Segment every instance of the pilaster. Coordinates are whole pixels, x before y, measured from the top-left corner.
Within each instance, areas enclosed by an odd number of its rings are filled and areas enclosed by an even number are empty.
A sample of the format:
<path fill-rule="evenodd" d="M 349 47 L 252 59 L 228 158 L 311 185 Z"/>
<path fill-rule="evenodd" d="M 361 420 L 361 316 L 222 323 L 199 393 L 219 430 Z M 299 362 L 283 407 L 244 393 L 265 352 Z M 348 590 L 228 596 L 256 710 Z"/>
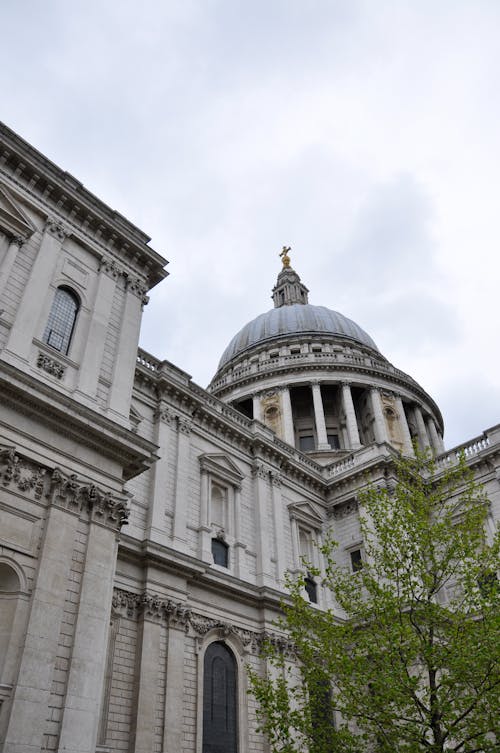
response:
<path fill-rule="evenodd" d="M 106 651 L 107 646 L 117 547 L 117 531 L 90 519 L 86 555 L 77 618 L 59 744 L 60 750 L 69 753 L 94 753 L 97 740 L 99 717 L 104 680 Z"/>
<path fill-rule="evenodd" d="M 62 225 L 52 219 L 47 219 L 44 234 L 19 306 L 17 313 L 6 344 L 6 350 L 25 361 L 29 358 L 33 336 L 42 334 L 39 330 L 42 311 L 54 272 L 61 247 L 68 233 Z"/>
<path fill-rule="evenodd" d="M 24 241 L 23 237 L 17 236 L 10 240 L 9 245 L 0 266 L 0 300 L 10 275 L 16 258 L 16 257 Z"/>
<path fill-rule="evenodd" d="M 184 742 L 184 716 L 185 712 L 183 696 L 184 680 L 184 653 L 185 631 L 183 626 L 174 624 L 169 624 L 167 638 L 167 656 L 165 702 L 165 709 L 164 718 L 169 721 L 164 726 L 163 753 L 179 753 L 183 750 Z"/>
<path fill-rule="evenodd" d="M 172 450 L 171 446 L 175 439 L 176 421 L 174 414 L 168 406 L 162 403 L 154 415 L 154 442 L 158 445 L 160 457 L 152 467 L 151 472 L 151 502 L 148 509 L 148 517 L 146 527 L 146 538 L 161 544 L 165 541 L 166 528 L 165 523 L 166 501 L 168 482 L 168 470 L 169 456 Z"/>
<path fill-rule="evenodd" d="M 84 394 L 92 398 L 96 397 L 99 376 L 103 357 L 106 338 L 117 279 L 121 273 L 113 262 L 103 260 L 100 266 L 91 320 L 87 338 L 82 358 L 83 367 L 79 372 L 78 390 Z"/>
<path fill-rule="evenodd" d="M 256 580 L 258 585 L 275 585 L 272 570 L 272 566 L 270 554 L 270 535 L 267 510 L 269 482 L 269 471 L 265 464 L 258 460 L 253 464 L 252 473 L 254 486 L 256 517 L 256 535 L 257 549 Z"/>
<path fill-rule="evenodd" d="M 190 419 L 180 416 L 177 418 L 177 451 L 176 474 L 174 508 L 174 513 L 172 535 L 174 541 L 177 547 L 183 551 L 187 551 L 187 514 L 189 499 L 189 467 L 190 435 L 192 427 L 192 423 Z"/>
<path fill-rule="evenodd" d="M 155 725 L 156 698 L 158 690 L 158 669 L 160 661 L 161 626 L 161 616 L 154 610 L 150 610 L 146 604 L 139 620 L 137 641 L 139 662 L 136 681 L 137 687 L 134 739 L 133 749 L 134 753 L 151 753 L 155 748 Z M 179 688 L 179 694 L 182 695 L 182 688 Z"/>
<path fill-rule="evenodd" d="M 116 357 L 109 402 L 109 409 L 128 422 L 130 406 L 134 377 L 143 305 L 147 302 L 146 287 L 141 281 L 129 279 L 126 284 L 126 290 L 119 337 L 116 350 Z"/>
<path fill-rule="evenodd" d="M 278 582 L 283 584 L 286 566 L 285 555 L 285 543 L 283 513 L 282 488 L 282 483 L 281 474 L 272 471 L 270 475 L 271 481 L 274 526 L 275 538 L 276 566 L 276 573 Z"/>

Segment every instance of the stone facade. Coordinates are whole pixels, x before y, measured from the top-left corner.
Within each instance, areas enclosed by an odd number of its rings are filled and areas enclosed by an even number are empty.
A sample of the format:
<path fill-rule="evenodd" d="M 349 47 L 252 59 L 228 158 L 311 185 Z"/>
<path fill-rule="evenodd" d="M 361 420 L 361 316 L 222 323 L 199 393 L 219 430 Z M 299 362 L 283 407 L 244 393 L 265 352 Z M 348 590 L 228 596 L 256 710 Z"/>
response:
<path fill-rule="evenodd" d="M 440 464 L 454 463 L 461 448 L 489 495 L 491 530 L 500 517 L 500 426 L 445 454 L 440 410 L 416 382 L 387 362 L 367 335 L 337 314 L 334 329 L 294 330 L 287 313 L 282 329 L 239 350 L 237 341 L 206 392 L 179 368 L 138 349 L 141 314 L 149 289 L 165 277 L 165 260 L 149 247 L 149 238 L 2 125 L 0 135 L 0 677 L 0 750 L 5 753 L 66 752 L 204 753 L 205 658 L 214 642 L 227 648 L 234 661 L 237 714 L 235 729 L 238 753 L 266 752 L 266 742 L 257 731 L 255 703 L 246 692 L 246 665 L 260 668 L 259 645 L 270 634 L 288 651 L 286 639 L 273 631 L 286 572 L 300 572 L 302 555 L 319 559 L 315 545 L 333 528 L 340 563 L 348 567 L 363 549 L 357 507 L 358 490 L 368 482 L 384 482 L 395 451 L 411 452 L 411 438 L 434 451 Z M 288 262 L 273 291 L 276 308 L 314 313 L 307 301 L 307 290 Z M 67 333 L 70 344 L 65 353 L 57 327 L 73 304 L 77 312 Z M 316 583 L 313 608 L 333 607 L 331 596 Z"/>

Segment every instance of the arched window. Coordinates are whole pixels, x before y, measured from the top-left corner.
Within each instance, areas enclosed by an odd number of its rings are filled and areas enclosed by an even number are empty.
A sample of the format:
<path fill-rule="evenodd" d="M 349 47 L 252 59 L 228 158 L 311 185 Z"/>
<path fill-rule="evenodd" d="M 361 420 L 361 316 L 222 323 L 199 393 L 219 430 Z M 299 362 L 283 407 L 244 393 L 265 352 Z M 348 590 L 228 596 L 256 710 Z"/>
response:
<path fill-rule="evenodd" d="M 75 293 L 70 289 L 65 287 L 59 287 L 56 291 L 48 320 L 42 340 L 55 349 L 64 354 L 68 353 L 76 318 L 79 308 L 79 300 Z"/>
<path fill-rule="evenodd" d="M 203 700 L 203 738 L 202 753 L 237 753 L 237 678 L 235 657 L 228 647 L 222 642 L 213 642 L 207 648 L 204 659 Z"/>

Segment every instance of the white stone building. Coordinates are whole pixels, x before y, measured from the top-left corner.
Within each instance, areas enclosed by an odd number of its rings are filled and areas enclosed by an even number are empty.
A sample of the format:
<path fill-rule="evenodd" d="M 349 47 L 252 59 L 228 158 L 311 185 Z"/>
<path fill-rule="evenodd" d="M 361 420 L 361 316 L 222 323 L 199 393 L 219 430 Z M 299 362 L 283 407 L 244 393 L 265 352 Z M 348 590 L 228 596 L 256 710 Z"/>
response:
<path fill-rule="evenodd" d="M 444 454 L 442 417 L 436 404 L 413 379 L 390 364 L 363 330 L 341 314 L 307 303 L 307 290 L 283 253 L 283 267 L 273 291 L 274 308 L 247 324 L 230 343 L 206 392 L 178 367 L 138 349 L 141 314 L 148 290 L 165 278 L 165 260 L 149 247 L 149 238 L 7 128 L 0 125 L 0 749 L 6 753 L 72 752 L 250 753 L 267 749 L 256 729 L 254 702 L 246 693 L 245 664 L 257 665 L 259 640 L 273 628 L 286 571 L 299 571 L 303 554 L 319 561 L 315 544 L 333 527 L 341 561 L 355 571 L 364 555 L 355 500 L 361 484 L 383 478 L 394 451 L 411 452 L 412 437 L 449 463 L 458 449 Z M 490 496 L 490 524 L 500 517 L 500 426 L 496 426 L 464 446 L 467 458 Z M 312 577 L 306 583 L 310 600 L 319 608 L 331 602 Z"/>

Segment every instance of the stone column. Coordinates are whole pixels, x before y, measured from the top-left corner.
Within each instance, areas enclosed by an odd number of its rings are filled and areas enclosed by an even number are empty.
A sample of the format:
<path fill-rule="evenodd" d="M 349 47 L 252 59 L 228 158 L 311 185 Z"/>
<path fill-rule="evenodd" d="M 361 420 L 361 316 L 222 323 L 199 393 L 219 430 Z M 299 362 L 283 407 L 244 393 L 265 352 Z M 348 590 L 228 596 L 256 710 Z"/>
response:
<path fill-rule="evenodd" d="M 187 514 L 189 502 L 189 472 L 190 436 L 192 425 L 191 420 L 180 416 L 178 420 L 177 447 L 176 477 L 173 519 L 172 536 L 175 543 L 181 550 L 186 551 L 187 547 Z"/>
<path fill-rule="evenodd" d="M 284 435 L 283 439 L 290 445 L 295 446 L 295 437 L 290 392 L 289 387 L 284 387 L 281 394 L 282 396 L 283 423 Z"/>
<path fill-rule="evenodd" d="M 126 286 L 125 300 L 122 315 L 120 332 L 116 349 L 115 365 L 113 375 L 113 380 L 110 391 L 109 408 L 128 422 L 137 355 L 137 351 L 143 306 L 148 300 L 145 295 L 146 289 L 145 285 L 139 280 L 128 280 Z"/>
<path fill-rule="evenodd" d="M 104 681 L 106 656 L 118 540 L 117 531 L 92 520 L 89 525 L 86 555 L 76 624 L 58 749 L 70 753 L 94 753 L 97 741 L 99 717 Z"/>
<path fill-rule="evenodd" d="M 261 409 L 260 400 L 260 395 L 258 394 L 254 394 L 252 395 L 253 407 L 253 418 L 256 420 L 262 421 Z"/>
<path fill-rule="evenodd" d="M 154 431 L 153 440 L 159 447 L 158 452 L 160 456 L 151 469 L 151 493 L 146 526 L 146 538 L 159 543 L 165 543 L 166 525 L 166 507 L 169 471 L 168 465 L 171 449 L 176 433 L 176 418 L 171 409 L 162 402 L 154 416 Z"/>
<path fill-rule="evenodd" d="M 15 260 L 19 250 L 24 242 L 24 238 L 17 236 L 10 240 L 7 250 L 0 267 L 0 300 L 11 273 Z"/>
<path fill-rule="evenodd" d="M 331 448 L 327 440 L 326 428 L 320 383 L 317 381 L 311 383 L 315 420 L 317 439 L 317 450 L 327 450 Z"/>
<path fill-rule="evenodd" d="M 97 391 L 98 381 L 103 359 L 104 349 L 117 279 L 120 273 L 116 265 L 108 260 L 102 260 L 100 267 L 89 330 L 82 358 L 83 368 L 79 369 L 78 390 L 86 395 L 95 398 Z"/>
<path fill-rule="evenodd" d="M 165 722 L 163 744 L 163 753 L 179 753 L 183 750 L 184 742 L 183 728 L 185 711 L 183 695 L 184 681 L 184 652 L 185 630 L 183 626 L 173 624 L 168 627 L 166 683 L 165 696 L 165 711 L 164 716 Z"/>
<path fill-rule="evenodd" d="M 63 617 L 67 587 L 67 581 L 70 570 L 78 521 L 78 516 L 52 505 L 49 509 L 45 525 L 45 531 L 38 562 L 38 572 L 32 596 L 31 610 L 27 627 L 25 641 L 4 744 L 4 753 L 40 753 L 47 714 L 51 684 L 58 648 L 61 623 Z"/>
<path fill-rule="evenodd" d="M 426 428 L 421 409 L 418 405 L 414 405 L 414 414 L 417 428 L 419 443 L 422 450 L 424 450 L 430 447 L 430 443 Z"/>
<path fill-rule="evenodd" d="M 46 322 L 42 322 L 42 314 L 62 244 L 67 236 L 65 229 L 56 221 L 48 218 L 41 244 L 31 270 L 6 346 L 6 350 L 25 360 L 29 358 L 32 341 L 35 336 L 42 337 Z"/>
<path fill-rule="evenodd" d="M 286 566 L 285 553 L 285 544 L 283 514 L 283 505 L 281 489 L 281 477 L 279 473 L 271 472 L 272 494 L 273 516 L 275 535 L 276 569 L 277 579 L 280 584 L 283 584 Z"/>
<path fill-rule="evenodd" d="M 349 442 L 349 448 L 356 449 L 361 446 L 356 416 L 352 397 L 350 384 L 347 382 L 342 382 L 342 395 L 343 407 L 346 419 L 346 425 Z"/>
<path fill-rule="evenodd" d="M 388 436 L 386 422 L 383 413 L 380 391 L 376 388 L 372 388 L 370 391 L 371 402 L 374 419 L 374 425 L 375 439 L 377 443 L 388 442 Z"/>
<path fill-rule="evenodd" d="M 255 506 L 256 514 L 255 518 L 256 532 L 257 555 L 256 570 L 256 581 L 258 585 L 275 585 L 272 569 L 270 556 L 269 523 L 267 511 L 267 500 L 269 477 L 269 472 L 265 465 L 260 461 L 255 461 L 252 470 L 252 474 L 254 481 Z"/>
<path fill-rule="evenodd" d="M 433 418 L 429 416 L 427 423 L 428 434 L 430 438 L 431 444 L 434 451 L 435 455 L 437 455 L 444 452 L 444 446 L 443 441 L 439 434 L 438 434 L 435 422 Z"/>
<path fill-rule="evenodd" d="M 402 399 L 400 395 L 396 393 L 395 396 L 395 403 L 398 414 L 398 418 L 401 429 L 401 431 L 403 442 L 403 453 L 409 455 L 414 455 L 412 441 L 410 433 Z"/>
<path fill-rule="evenodd" d="M 136 681 L 137 685 L 137 693 L 135 705 L 135 740 L 132 748 L 135 753 L 150 753 L 154 750 L 156 698 L 158 691 L 158 678 L 160 661 L 161 621 L 160 615 L 154 606 L 146 602 L 143 613 L 139 621 L 137 642 L 139 663 Z M 182 687 L 178 692 L 182 695 Z"/>

